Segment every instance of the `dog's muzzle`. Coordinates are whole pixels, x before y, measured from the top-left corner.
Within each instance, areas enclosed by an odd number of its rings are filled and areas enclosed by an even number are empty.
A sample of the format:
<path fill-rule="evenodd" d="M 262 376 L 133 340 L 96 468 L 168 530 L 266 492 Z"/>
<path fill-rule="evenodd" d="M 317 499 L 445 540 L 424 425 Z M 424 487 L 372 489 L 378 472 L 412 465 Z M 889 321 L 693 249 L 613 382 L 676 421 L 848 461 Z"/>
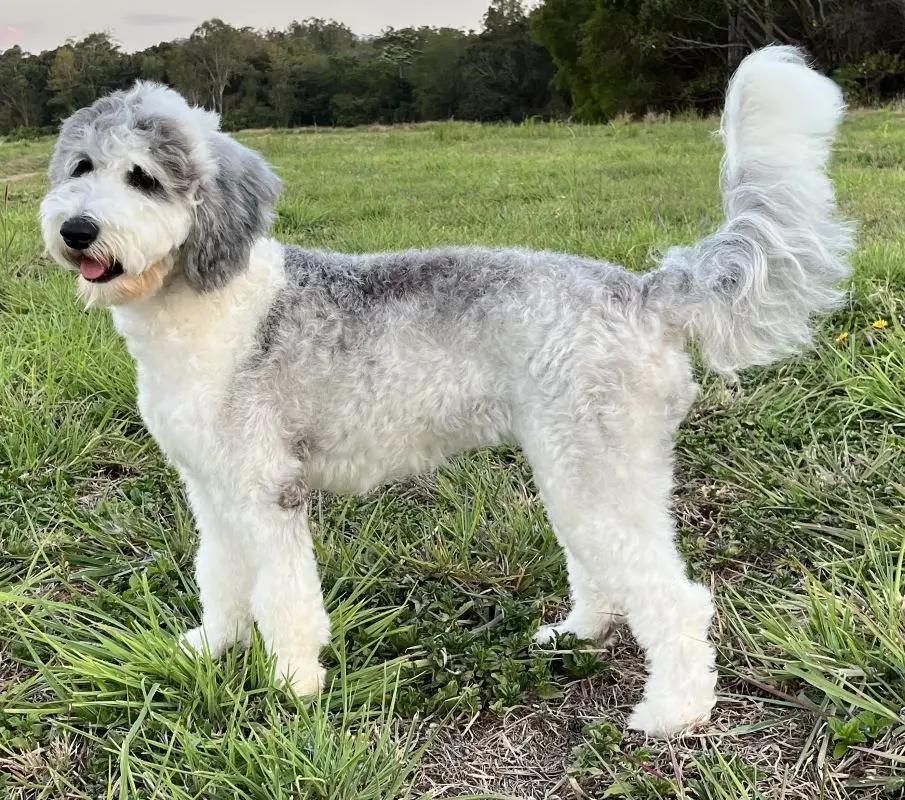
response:
<path fill-rule="evenodd" d="M 83 216 L 68 218 L 60 227 L 60 235 L 67 247 L 80 254 L 79 267 L 81 276 L 87 281 L 94 283 L 105 283 L 123 274 L 123 266 L 114 260 L 106 264 L 83 253 L 96 241 L 99 234 L 99 227 L 95 222 Z"/>
<path fill-rule="evenodd" d="M 74 217 L 64 221 L 60 229 L 60 235 L 67 246 L 74 250 L 81 251 L 87 249 L 96 240 L 99 233 L 99 228 L 94 222 L 85 217 Z"/>

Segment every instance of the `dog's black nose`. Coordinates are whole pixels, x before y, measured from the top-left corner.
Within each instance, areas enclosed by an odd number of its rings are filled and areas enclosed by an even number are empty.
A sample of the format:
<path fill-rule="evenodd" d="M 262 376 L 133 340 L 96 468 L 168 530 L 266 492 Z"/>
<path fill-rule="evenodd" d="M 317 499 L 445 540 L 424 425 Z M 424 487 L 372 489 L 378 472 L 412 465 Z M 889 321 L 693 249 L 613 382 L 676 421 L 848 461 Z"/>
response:
<path fill-rule="evenodd" d="M 75 250 L 83 250 L 89 247 L 95 240 L 99 232 L 98 226 L 90 220 L 84 217 L 75 217 L 65 220 L 60 229 L 60 234 L 67 246 Z"/>

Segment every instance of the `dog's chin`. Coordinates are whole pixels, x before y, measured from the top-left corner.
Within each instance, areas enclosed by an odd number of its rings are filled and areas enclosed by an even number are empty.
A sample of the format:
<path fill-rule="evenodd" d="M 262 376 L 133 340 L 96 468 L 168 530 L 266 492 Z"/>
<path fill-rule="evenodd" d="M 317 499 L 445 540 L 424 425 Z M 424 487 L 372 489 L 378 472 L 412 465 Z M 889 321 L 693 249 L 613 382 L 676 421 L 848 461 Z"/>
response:
<path fill-rule="evenodd" d="M 120 267 L 112 267 L 99 280 L 86 278 L 82 273 L 78 279 L 78 295 L 87 308 L 119 306 L 152 296 L 158 292 L 162 286 L 165 278 L 171 267 L 166 259 L 152 264 L 141 272 L 136 274 L 127 272 Z"/>

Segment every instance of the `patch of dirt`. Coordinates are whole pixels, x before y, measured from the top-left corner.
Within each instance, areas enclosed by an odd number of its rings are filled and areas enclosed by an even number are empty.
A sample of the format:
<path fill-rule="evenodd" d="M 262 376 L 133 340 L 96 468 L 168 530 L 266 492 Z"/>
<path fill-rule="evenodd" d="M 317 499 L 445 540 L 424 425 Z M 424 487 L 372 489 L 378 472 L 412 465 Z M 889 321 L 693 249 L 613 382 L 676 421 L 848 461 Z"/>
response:
<path fill-rule="evenodd" d="M 41 172 L 30 172 L 26 173 L 21 173 L 3 177 L 0 177 L 0 185 L 18 182 L 41 175 Z"/>
<path fill-rule="evenodd" d="M 465 719 L 441 731 L 424 756 L 416 781 L 416 789 L 436 798 L 450 798 L 468 794 L 487 794 L 512 800 L 568 800 L 584 797 L 576 781 L 566 772 L 572 760 L 572 749 L 583 741 L 582 731 L 586 725 L 606 719 L 622 726 L 633 704 L 640 696 L 644 677 L 642 656 L 627 633 L 619 632 L 612 646 L 613 671 L 569 684 L 564 689 L 563 697 L 551 700 L 541 700 L 508 710 L 502 717 L 488 712 L 471 719 Z"/>
<path fill-rule="evenodd" d="M 606 711 L 606 697 L 598 697 L 589 686 L 593 681 L 583 681 L 576 686 L 568 687 L 565 697 L 558 701 L 534 703 L 508 711 L 503 717 L 486 714 L 465 723 L 463 727 L 443 731 L 428 751 L 422 763 L 417 782 L 418 791 L 430 791 L 433 798 L 449 798 L 469 794 L 489 794 L 510 798 L 551 800 L 574 796 L 566 773 L 573 747 L 581 743 L 583 726 L 599 719 Z"/>
<path fill-rule="evenodd" d="M 613 668 L 608 673 L 568 684 L 561 699 L 540 700 L 512 709 L 500 716 L 488 712 L 453 722 L 441 730 L 423 757 L 413 788 L 437 799 L 477 795 L 516 800 L 585 800 L 603 797 L 612 779 L 569 774 L 574 758 L 573 749 L 584 741 L 583 728 L 596 722 L 610 722 L 623 731 L 631 706 L 640 699 L 645 675 L 641 654 L 624 628 L 617 634 L 611 653 Z M 736 755 L 756 771 L 758 789 L 767 797 L 800 800 L 905 797 L 905 785 L 892 796 L 880 786 L 905 772 L 905 741 L 891 733 L 870 747 L 852 747 L 842 759 L 833 759 L 831 737 L 819 714 L 775 704 L 775 698 L 748 682 L 723 674 L 719 686 L 719 701 L 710 724 L 702 731 L 669 741 L 647 740 L 639 732 L 625 731 L 619 748 L 623 754 L 643 746 L 651 754 L 644 771 L 674 781 L 678 797 L 683 797 L 698 776 L 696 759 L 713 766 Z M 615 755 L 612 764 L 599 765 L 621 771 Z M 715 769 L 716 780 L 727 780 Z M 653 796 L 642 790 L 638 797 Z"/>
<path fill-rule="evenodd" d="M 32 750 L 17 752 L 3 752 L 0 756 L 0 769 L 9 781 L 6 797 L 12 800 L 30 800 L 49 796 L 45 793 L 53 786 L 53 798 L 60 800 L 79 800 L 87 796 L 72 782 L 81 783 L 79 776 L 84 771 L 87 759 L 87 748 L 84 742 L 77 741 L 67 732 L 52 735 L 47 745 L 35 746 Z"/>
<path fill-rule="evenodd" d="M 0 696 L 17 684 L 23 682 L 32 674 L 31 670 L 26 669 L 19 664 L 8 648 L 8 644 L 4 643 L 0 645 Z"/>

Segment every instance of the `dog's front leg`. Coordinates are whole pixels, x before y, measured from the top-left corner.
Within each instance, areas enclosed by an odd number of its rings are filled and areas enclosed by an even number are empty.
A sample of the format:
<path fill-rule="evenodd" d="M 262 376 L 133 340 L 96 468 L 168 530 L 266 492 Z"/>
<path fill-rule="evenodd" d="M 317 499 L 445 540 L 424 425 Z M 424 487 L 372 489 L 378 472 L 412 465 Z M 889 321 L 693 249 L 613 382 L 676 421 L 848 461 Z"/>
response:
<path fill-rule="evenodd" d="M 211 655 L 216 658 L 227 648 L 236 643 L 245 646 L 249 642 L 253 625 L 250 604 L 255 575 L 254 566 L 249 560 L 247 542 L 222 501 L 200 482 L 184 476 L 189 499 L 194 515 L 200 538 L 195 567 L 195 575 L 202 606 L 202 625 L 187 632 L 182 638 L 182 645 L 192 651 L 202 651 L 206 645 Z"/>
<path fill-rule="evenodd" d="M 251 611 L 268 651 L 275 656 L 277 676 L 291 685 L 299 696 L 319 691 L 322 686 L 324 671 L 319 662 L 319 651 L 329 642 L 330 622 L 324 606 L 311 535 L 307 524 L 307 507 L 302 503 L 295 505 L 262 503 L 245 509 L 245 516 L 251 526 L 252 554 L 256 568 L 255 582 L 251 595 Z"/>

